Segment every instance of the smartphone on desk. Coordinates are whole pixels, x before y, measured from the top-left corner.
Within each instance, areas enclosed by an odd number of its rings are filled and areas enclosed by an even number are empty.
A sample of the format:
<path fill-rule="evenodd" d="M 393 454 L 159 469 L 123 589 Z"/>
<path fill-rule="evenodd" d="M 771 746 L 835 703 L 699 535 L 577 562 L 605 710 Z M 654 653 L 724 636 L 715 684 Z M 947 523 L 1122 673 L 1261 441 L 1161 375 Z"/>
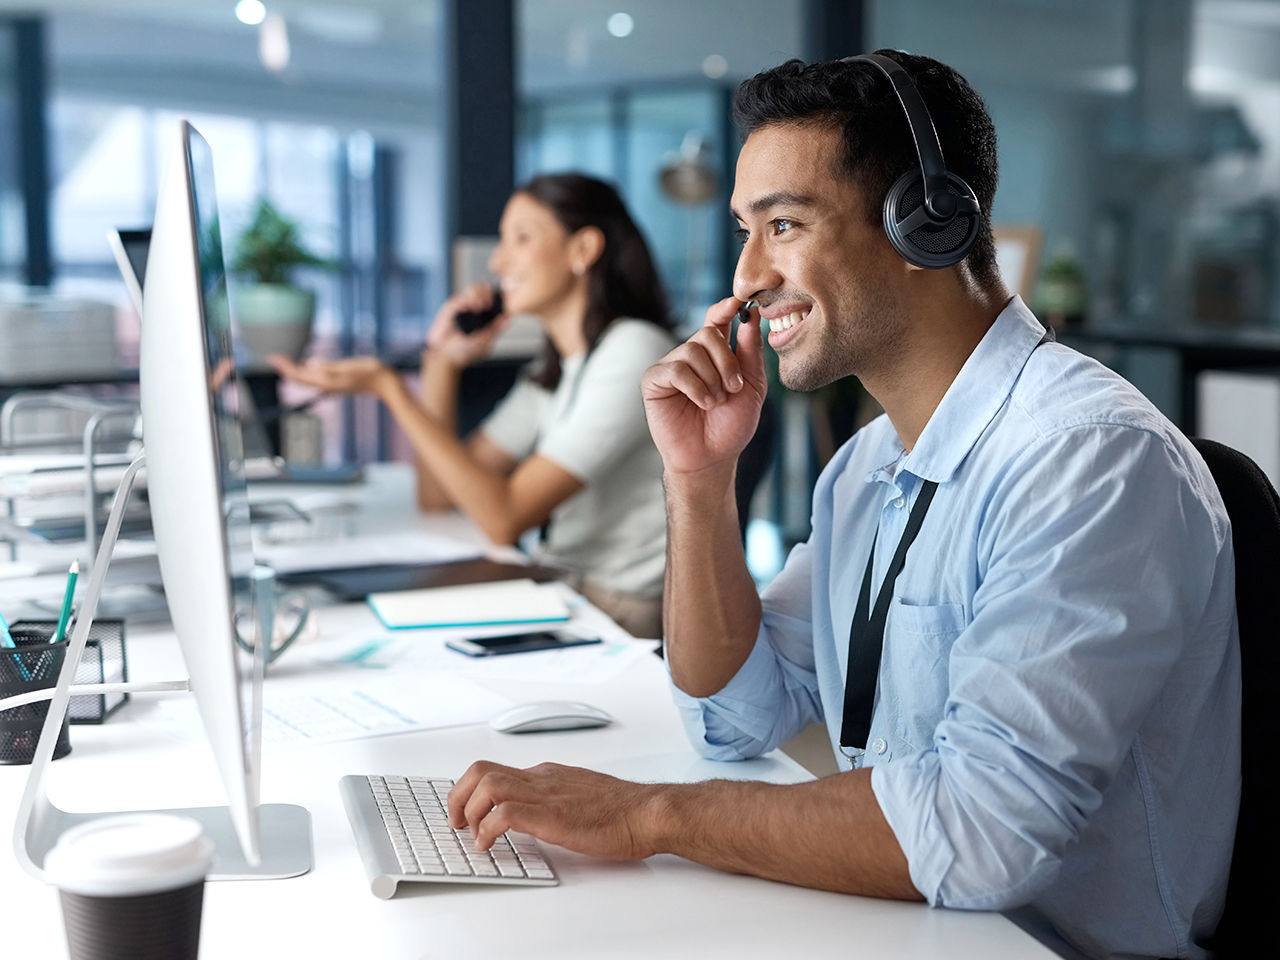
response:
<path fill-rule="evenodd" d="M 600 637 L 582 637 L 562 632 L 538 631 L 488 637 L 483 637 L 446 641 L 445 647 L 471 657 L 485 657 L 543 650 L 553 650 L 601 643 Z"/>

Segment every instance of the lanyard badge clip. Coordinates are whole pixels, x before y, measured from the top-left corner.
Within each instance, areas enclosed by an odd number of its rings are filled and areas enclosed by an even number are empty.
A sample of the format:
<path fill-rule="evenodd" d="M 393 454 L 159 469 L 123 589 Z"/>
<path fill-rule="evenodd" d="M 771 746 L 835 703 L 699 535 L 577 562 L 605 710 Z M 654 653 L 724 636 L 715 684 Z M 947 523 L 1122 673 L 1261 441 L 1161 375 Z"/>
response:
<path fill-rule="evenodd" d="M 842 754 L 851 762 L 852 768 L 856 770 L 862 768 L 865 756 L 865 750 L 860 748 L 841 745 L 839 749 Z"/>

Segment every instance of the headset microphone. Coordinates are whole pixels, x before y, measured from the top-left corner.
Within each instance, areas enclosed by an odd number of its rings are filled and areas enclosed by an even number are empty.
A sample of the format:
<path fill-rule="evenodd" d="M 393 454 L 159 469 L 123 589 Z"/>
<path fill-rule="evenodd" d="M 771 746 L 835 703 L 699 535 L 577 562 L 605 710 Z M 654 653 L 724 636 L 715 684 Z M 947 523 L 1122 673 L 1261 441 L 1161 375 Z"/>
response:
<path fill-rule="evenodd" d="M 946 169 L 940 144 L 930 115 L 918 90 L 904 68 L 894 60 L 879 54 L 865 54 L 845 58 L 843 62 L 865 62 L 871 64 L 889 80 L 904 111 L 911 130 L 920 168 L 907 171 L 888 190 L 883 203 L 883 225 L 891 244 L 904 259 L 917 266 L 934 269 L 950 267 L 968 255 L 977 237 L 981 221 L 980 206 L 973 191 L 965 181 Z"/>

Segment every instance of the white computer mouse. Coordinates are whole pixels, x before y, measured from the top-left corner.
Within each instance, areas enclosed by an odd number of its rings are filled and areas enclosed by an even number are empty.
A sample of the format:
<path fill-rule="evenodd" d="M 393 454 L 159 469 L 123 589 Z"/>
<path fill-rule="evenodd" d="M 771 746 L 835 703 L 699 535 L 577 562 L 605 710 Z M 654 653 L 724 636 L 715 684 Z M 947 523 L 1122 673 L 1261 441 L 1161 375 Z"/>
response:
<path fill-rule="evenodd" d="M 613 717 L 602 709 L 578 701 L 539 701 L 517 705 L 491 719 L 490 726 L 495 730 L 506 733 L 523 733 L 566 730 L 602 726 L 613 722 Z"/>

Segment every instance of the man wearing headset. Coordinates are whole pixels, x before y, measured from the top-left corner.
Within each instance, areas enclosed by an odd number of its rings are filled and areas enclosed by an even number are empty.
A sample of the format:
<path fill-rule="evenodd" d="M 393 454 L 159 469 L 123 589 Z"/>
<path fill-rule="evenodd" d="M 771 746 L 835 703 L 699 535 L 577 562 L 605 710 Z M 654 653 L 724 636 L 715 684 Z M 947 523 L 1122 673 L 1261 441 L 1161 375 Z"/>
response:
<path fill-rule="evenodd" d="M 996 181 L 995 132 L 982 101 L 953 69 L 923 57 L 887 52 L 808 66 L 792 61 L 743 83 L 734 106 L 745 135 L 731 204 L 744 238 L 731 297 L 709 309 L 704 329 L 649 370 L 642 386 L 651 431 L 664 459 L 669 531 L 664 639 L 676 697 L 695 745 L 713 759 L 742 759 L 774 749 L 813 720 L 825 720 L 843 772 L 793 787 L 716 781 L 693 785 L 639 785 L 552 764 L 521 772 L 481 762 L 468 770 L 449 799 L 454 824 L 470 823 L 483 846 L 509 827 L 600 857 L 635 858 L 668 851 L 720 868 L 831 890 L 1007 913 L 1068 956 L 1202 957 L 1222 910 L 1239 794 L 1239 674 L 1229 522 L 1207 468 L 1185 439 L 1129 383 L 1053 340 L 998 276 L 989 219 Z M 843 446 L 820 476 L 813 499 L 813 533 L 759 597 L 742 559 L 733 492 L 734 462 L 753 432 L 765 390 L 762 337 L 754 322 L 740 326 L 735 354 L 727 334 L 745 301 L 757 303 L 787 386 L 804 391 L 855 374 L 887 411 Z"/>

